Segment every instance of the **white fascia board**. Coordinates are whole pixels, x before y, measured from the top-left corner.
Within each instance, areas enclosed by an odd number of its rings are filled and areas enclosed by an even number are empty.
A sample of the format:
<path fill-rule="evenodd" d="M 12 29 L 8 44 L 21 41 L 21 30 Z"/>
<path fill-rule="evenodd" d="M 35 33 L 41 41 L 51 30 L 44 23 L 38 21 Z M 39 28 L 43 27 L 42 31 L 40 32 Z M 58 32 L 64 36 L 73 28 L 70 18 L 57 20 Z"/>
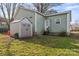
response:
<path fill-rule="evenodd" d="M 21 33 L 22 35 L 21 28 L 21 24 L 19 22 L 19 38 L 21 38 Z"/>
<path fill-rule="evenodd" d="M 70 25 L 71 17 L 71 13 L 68 13 L 67 16 L 67 35 L 70 35 Z"/>
<path fill-rule="evenodd" d="M 35 13 L 35 32 L 37 32 L 37 13 Z"/>
<path fill-rule="evenodd" d="M 57 15 L 66 14 L 70 14 L 72 12 L 70 11 L 66 11 L 62 12 L 60 12 L 53 14 L 49 15 L 45 15 L 50 17 L 51 16 Z"/>
<path fill-rule="evenodd" d="M 31 35 L 32 37 L 33 33 L 32 29 L 33 27 L 31 23 Z"/>

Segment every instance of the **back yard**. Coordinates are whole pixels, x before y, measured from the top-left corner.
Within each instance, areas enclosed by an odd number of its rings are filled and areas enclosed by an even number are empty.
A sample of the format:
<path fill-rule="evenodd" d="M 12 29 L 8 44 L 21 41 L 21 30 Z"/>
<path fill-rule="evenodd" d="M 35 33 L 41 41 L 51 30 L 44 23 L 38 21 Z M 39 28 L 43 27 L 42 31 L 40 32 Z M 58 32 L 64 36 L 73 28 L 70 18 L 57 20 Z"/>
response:
<path fill-rule="evenodd" d="M 17 39 L 9 38 L 8 36 L 1 34 L 0 35 L 0 55 L 12 55 L 16 56 L 14 55 L 19 56 L 26 56 L 24 55 L 29 56 L 65 56 L 69 55 L 67 56 L 71 55 L 69 56 L 76 55 L 74 56 L 78 55 L 79 57 L 79 41 L 76 37 L 76 39 L 68 37 L 64 37 L 54 36 L 39 36 L 31 38 L 25 39 Z"/>

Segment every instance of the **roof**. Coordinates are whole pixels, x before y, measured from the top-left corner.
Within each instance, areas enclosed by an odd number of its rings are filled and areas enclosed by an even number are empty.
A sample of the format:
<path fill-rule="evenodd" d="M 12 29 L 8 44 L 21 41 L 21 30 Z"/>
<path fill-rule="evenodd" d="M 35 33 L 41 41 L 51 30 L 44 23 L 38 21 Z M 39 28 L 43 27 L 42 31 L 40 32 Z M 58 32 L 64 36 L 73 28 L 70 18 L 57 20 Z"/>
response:
<path fill-rule="evenodd" d="M 66 14 L 71 13 L 70 9 L 69 11 L 59 12 L 54 14 L 48 15 L 44 15 L 47 16 L 52 16 L 57 15 Z"/>
<path fill-rule="evenodd" d="M 65 14 L 71 13 L 71 10 L 66 11 L 62 12 L 60 12 L 48 15 L 43 14 L 38 11 L 31 10 L 23 7 L 19 6 L 19 8 L 26 10 L 37 13 L 43 16 L 52 16 L 56 15 Z"/>
<path fill-rule="evenodd" d="M 31 24 L 32 22 L 26 17 L 25 17 L 20 20 L 15 20 L 10 23 L 16 23 L 20 22 L 26 18 Z"/>
<path fill-rule="evenodd" d="M 29 10 L 28 11 L 37 13 L 43 16 L 45 15 L 43 14 L 38 11 L 36 11 L 25 8 L 21 6 L 19 6 L 19 9 Z"/>
<path fill-rule="evenodd" d="M 16 23 L 22 21 L 20 20 L 15 20 L 10 23 Z"/>

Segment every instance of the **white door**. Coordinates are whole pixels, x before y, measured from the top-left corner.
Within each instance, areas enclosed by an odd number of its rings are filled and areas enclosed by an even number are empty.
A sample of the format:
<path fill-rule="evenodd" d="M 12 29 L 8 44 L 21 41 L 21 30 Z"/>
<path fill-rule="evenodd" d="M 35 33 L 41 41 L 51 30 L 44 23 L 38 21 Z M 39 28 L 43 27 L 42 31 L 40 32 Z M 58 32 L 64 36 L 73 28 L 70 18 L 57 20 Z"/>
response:
<path fill-rule="evenodd" d="M 21 29 L 22 33 L 22 37 L 30 37 L 31 35 L 31 24 L 27 24 L 29 23 L 25 24 L 22 24 L 22 31 Z"/>

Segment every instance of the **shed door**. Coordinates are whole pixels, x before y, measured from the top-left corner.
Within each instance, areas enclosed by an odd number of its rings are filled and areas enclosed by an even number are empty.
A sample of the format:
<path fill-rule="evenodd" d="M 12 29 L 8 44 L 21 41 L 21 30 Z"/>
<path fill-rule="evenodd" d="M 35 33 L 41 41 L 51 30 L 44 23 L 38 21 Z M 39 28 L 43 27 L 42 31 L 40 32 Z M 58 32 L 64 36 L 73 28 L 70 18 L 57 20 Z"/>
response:
<path fill-rule="evenodd" d="M 22 30 L 22 37 L 30 37 L 32 33 L 31 30 L 31 24 L 25 23 L 27 24 L 23 24 L 22 28 L 21 32 Z"/>

